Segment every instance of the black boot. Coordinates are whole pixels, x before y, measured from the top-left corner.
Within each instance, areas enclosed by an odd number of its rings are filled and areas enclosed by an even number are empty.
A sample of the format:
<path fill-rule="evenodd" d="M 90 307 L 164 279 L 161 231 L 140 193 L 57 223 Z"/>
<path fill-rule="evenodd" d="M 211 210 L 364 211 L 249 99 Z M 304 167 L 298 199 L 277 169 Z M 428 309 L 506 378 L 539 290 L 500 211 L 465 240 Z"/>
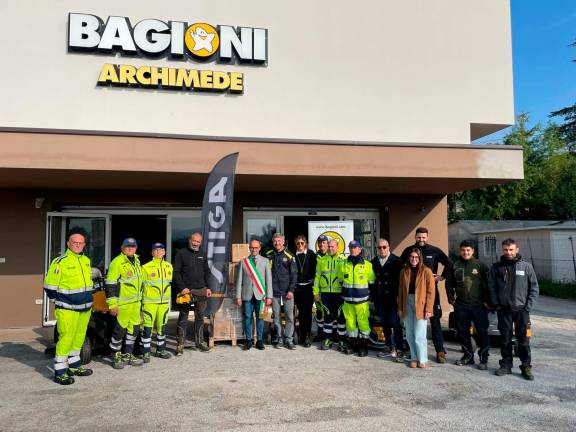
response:
<path fill-rule="evenodd" d="M 356 349 L 356 340 L 357 339 L 348 337 L 346 343 L 345 347 L 344 352 L 346 355 L 350 355 L 354 353 Z"/>
<path fill-rule="evenodd" d="M 365 338 L 360 338 L 358 341 L 358 356 L 361 357 L 366 357 L 368 354 L 368 340 Z"/>

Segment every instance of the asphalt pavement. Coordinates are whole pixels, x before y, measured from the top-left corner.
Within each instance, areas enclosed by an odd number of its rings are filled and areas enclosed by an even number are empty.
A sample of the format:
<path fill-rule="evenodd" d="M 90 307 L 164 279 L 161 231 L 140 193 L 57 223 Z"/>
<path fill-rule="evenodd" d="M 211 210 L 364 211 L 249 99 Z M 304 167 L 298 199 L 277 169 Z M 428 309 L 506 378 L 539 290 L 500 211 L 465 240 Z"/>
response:
<path fill-rule="evenodd" d="M 524 381 L 516 365 L 512 376 L 494 377 L 500 350 L 492 348 L 488 371 L 480 371 L 473 367 L 459 367 L 452 364 L 436 365 L 426 370 L 411 370 L 406 365 L 379 358 L 372 351 L 367 359 L 313 348 L 252 350 L 245 352 L 224 342 L 209 354 L 186 349 L 184 357 L 165 360 L 153 358 L 151 363 L 142 367 L 128 367 L 123 370 L 113 370 L 106 359 L 98 358 L 89 365 L 95 370 L 92 377 L 77 377 L 75 385 L 64 387 L 52 382 L 51 361 L 43 354 L 49 331 L 41 329 L 0 330 L 0 431 L 191 431 L 366 431 L 390 429 L 396 431 L 567 431 L 576 431 L 576 302 L 541 297 L 532 316 L 534 382 Z M 450 364 L 462 356 L 457 343 L 447 343 Z M 433 358 L 433 346 L 429 344 L 429 356 Z"/>

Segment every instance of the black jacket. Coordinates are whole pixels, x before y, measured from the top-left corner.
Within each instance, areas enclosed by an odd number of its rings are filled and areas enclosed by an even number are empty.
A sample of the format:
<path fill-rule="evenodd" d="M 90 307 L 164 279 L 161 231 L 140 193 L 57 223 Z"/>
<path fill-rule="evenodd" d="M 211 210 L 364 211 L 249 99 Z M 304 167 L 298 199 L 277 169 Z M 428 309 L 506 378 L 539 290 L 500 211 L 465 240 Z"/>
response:
<path fill-rule="evenodd" d="M 272 276 L 273 297 L 281 297 L 285 296 L 287 292 L 294 292 L 297 279 L 297 270 L 294 257 L 288 250 L 284 249 L 283 251 L 277 252 L 274 250 L 268 251 L 267 256 L 270 260 Z"/>
<path fill-rule="evenodd" d="M 206 296 L 206 291 L 205 289 L 208 285 L 208 280 L 210 273 L 207 258 L 203 250 L 195 251 L 187 247 L 178 251 L 174 262 L 173 287 L 172 294 L 174 298 L 185 288 L 189 288 L 194 296 Z"/>
<path fill-rule="evenodd" d="M 399 280 L 400 272 L 403 266 L 402 260 L 394 254 L 390 254 L 384 266 L 381 266 L 378 256 L 371 260 L 372 266 L 376 276 L 376 282 L 370 288 L 372 299 L 377 309 L 383 308 L 387 310 L 397 308 L 397 301 L 399 285 Z"/>
<path fill-rule="evenodd" d="M 312 250 L 307 250 L 305 253 L 301 254 L 296 253 L 294 256 L 297 270 L 297 284 L 296 289 L 303 284 L 307 284 L 311 287 L 314 281 L 316 272 L 316 266 L 317 262 L 316 255 Z"/>
<path fill-rule="evenodd" d="M 422 253 L 424 264 L 431 269 L 434 274 L 436 275 L 438 271 L 438 265 L 439 263 L 443 265 L 443 269 L 442 276 L 445 278 L 453 266 L 453 264 L 449 257 L 440 249 L 438 247 L 428 244 L 422 247 L 415 244 L 404 249 L 401 258 L 403 263 L 407 263 L 410 251 L 415 248 L 419 249 Z"/>
<path fill-rule="evenodd" d="M 491 303 L 488 286 L 488 269 L 486 265 L 480 261 L 474 258 L 467 260 L 460 258 L 454 263 L 453 270 L 449 272 L 446 279 L 446 288 L 448 299 L 451 304 L 455 302 L 460 305 L 469 306 L 477 306 Z"/>
<path fill-rule="evenodd" d="M 516 260 L 512 261 L 506 259 L 502 256 L 500 261 L 493 264 L 490 270 L 488 281 L 492 304 L 496 306 L 507 306 L 514 310 L 524 309 L 530 312 L 539 294 L 539 287 L 536 275 L 531 264 L 525 261 L 518 255 Z"/>

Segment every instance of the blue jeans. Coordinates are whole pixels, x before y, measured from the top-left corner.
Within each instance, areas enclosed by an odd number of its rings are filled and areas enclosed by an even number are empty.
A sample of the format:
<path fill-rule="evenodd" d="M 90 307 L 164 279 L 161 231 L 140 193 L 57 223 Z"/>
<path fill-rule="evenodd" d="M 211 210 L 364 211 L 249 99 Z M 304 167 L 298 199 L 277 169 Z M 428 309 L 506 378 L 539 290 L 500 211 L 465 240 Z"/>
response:
<path fill-rule="evenodd" d="M 263 320 L 259 316 L 260 311 L 260 307 L 261 301 L 256 299 L 254 295 L 250 301 L 243 301 L 244 309 L 243 307 L 244 315 L 244 328 L 247 340 L 252 342 L 253 332 L 253 314 L 256 313 L 256 321 L 257 341 L 262 341 L 263 335 L 264 324 Z"/>
<path fill-rule="evenodd" d="M 406 333 L 406 338 L 410 347 L 411 360 L 416 360 L 422 364 L 427 363 L 428 359 L 427 348 L 427 319 L 420 320 L 416 318 L 415 301 L 415 295 L 409 294 L 407 301 L 407 307 L 405 312 L 404 322 Z"/>

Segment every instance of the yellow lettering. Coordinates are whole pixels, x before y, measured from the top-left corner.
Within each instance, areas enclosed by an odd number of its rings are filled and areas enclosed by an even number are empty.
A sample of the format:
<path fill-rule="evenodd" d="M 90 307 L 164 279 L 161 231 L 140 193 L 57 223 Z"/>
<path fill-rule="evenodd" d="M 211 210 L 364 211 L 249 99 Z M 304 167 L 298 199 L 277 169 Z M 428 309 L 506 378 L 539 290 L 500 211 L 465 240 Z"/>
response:
<path fill-rule="evenodd" d="M 137 69 L 136 74 L 137 81 L 142 85 L 147 86 L 151 85 L 150 84 L 150 71 L 151 67 L 149 66 L 142 66 Z"/>
<path fill-rule="evenodd" d="M 169 68 L 169 86 L 171 87 L 175 87 L 176 77 L 176 69 L 174 68 Z"/>
<path fill-rule="evenodd" d="M 98 79 L 98 83 L 101 84 L 115 83 L 116 84 L 119 82 L 117 72 L 115 65 L 111 64 L 105 64 L 102 69 Z"/>
<path fill-rule="evenodd" d="M 200 87 L 204 89 L 211 89 L 212 87 L 212 71 L 201 71 L 200 74 Z"/>
<path fill-rule="evenodd" d="M 169 83 L 168 68 L 160 68 L 152 67 L 150 73 L 150 82 L 152 86 L 162 85 L 167 87 Z"/>
<path fill-rule="evenodd" d="M 199 84 L 199 75 L 197 70 L 178 69 L 177 72 L 176 83 L 176 87 L 180 87 L 184 86 L 188 88 L 197 87 Z"/>
<path fill-rule="evenodd" d="M 221 72 L 214 72 L 213 75 L 213 87 L 214 89 L 223 90 L 227 89 L 230 85 L 230 78 L 228 74 L 229 73 Z"/>
<path fill-rule="evenodd" d="M 243 73 L 235 72 L 231 72 L 230 75 L 230 91 L 239 93 L 243 92 L 244 88 L 243 87 Z"/>
<path fill-rule="evenodd" d="M 120 83 L 125 84 L 137 84 L 137 82 L 135 78 L 136 73 L 136 69 L 134 66 L 128 65 L 120 65 L 119 68 L 119 79 Z"/>

